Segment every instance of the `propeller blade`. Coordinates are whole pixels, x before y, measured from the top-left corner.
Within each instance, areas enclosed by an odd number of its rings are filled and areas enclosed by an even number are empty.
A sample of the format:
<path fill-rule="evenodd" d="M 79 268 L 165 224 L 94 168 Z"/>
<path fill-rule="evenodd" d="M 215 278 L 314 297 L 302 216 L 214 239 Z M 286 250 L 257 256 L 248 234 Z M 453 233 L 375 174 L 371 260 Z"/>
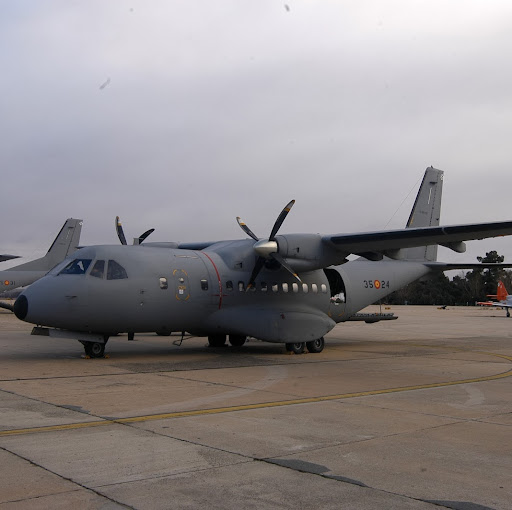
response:
<path fill-rule="evenodd" d="M 256 241 L 259 241 L 258 237 L 254 234 L 248 226 L 243 222 L 241 218 L 237 216 L 236 218 L 239 225 L 246 234 Z"/>
<path fill-rule="evenodd" d="M 241 219 L 240 216 L 236 218 L 238 223 L 244 232 L 256 241 L 254 249 L 258 256 L 247 286 L 247 290 L 252 288 L 259 273 L 265 264 L 265 260 L 270 258 L 274 260 L 289 272 L 301 283 L 301 280 L 289 264 L 285 261 L 283 257 L 278 254 L 279 247 L 275 237 L 278 231 L 296 201 L 292 199 L 284 208 L 279 215 L 272 229 L 269 239 L 260 241 L 257 237 Z"/>
<path fill-rule="evenodd" d="M 138 238 L 139 244 L 142 244 L 145 239 L 152 233 L 153 233 L 155 229 L 153 228 L 151 229 L 150 229 L 145 232 Z"/>
<path fill-rule="evenodd" d="M 248 290 L 254 286 L 255 280 L 265 263 L 265 259 L 262 257 L 258 257 L 258 259 L 257 259 L 253 270 L 246 290 Z"/>
<path fill-rule="evenodd" d="M 120 220 L 119 216 L 116 216 L 115 223 L 115 225 L 118 237 L 122 245 L 127 245 L 127 243 L 123 230 Z"/>
<path fill-rule="evenodd" d="M 293 206 L 295 202 L 295 200 L 291 200 L 285 207 L 281 212 L 278 217 L 272 229 L 269 239 L 270 241 L 274 241 L 277 233 L 283 222 Z"/>
<path fill-rule="evenodd" d="M 302 281 L 298 275 L 285 260 L 282 256 L 276 252 L 269 255 L 275 260 L 284 268 L 295 277 L 298 281 L 302 283 Z"/>

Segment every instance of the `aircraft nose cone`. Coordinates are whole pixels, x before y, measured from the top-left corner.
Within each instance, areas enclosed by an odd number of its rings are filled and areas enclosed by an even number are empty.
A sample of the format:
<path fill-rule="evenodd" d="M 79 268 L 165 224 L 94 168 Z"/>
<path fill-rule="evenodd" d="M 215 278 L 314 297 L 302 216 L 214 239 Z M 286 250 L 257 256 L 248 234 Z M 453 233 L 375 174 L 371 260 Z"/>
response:
<path fill-rule="evenodd" d="M 15 314 L 18 319 L 23 320 L 24 320 L 27 315 L 28 311 L 28 301 L 25 295 L 20 295 L 16 300 L 13 306 L 13 309 Z"/>

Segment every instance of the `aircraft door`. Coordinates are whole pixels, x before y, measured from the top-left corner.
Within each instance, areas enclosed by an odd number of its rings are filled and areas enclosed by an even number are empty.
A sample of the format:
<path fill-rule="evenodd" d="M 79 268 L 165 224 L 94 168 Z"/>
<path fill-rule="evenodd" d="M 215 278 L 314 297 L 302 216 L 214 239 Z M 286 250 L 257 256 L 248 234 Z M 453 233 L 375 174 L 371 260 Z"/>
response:
<path fill-rule="evenodd" d="M 169 288 L 173 290 L 176 301 L 183 304 L 188 303 L 201 304 L 202 307 L 211 303 L 212 279 L 205 262 L 199 253 L 191 252 L 194 254 L 186 255 L 176 255 L 173 261 L 172 274 L 172 282 L 169 282 Z"/>
<path fill-rule="evenodd" d="M 346 300 L 347 300 L 345 284 L 342 277 L 339 272 L 334 269 L 328 268 L 323 270 L 329 282 L 330 296 L 329 316 L 338 323 L 345 314 L 346 308 Z"/>

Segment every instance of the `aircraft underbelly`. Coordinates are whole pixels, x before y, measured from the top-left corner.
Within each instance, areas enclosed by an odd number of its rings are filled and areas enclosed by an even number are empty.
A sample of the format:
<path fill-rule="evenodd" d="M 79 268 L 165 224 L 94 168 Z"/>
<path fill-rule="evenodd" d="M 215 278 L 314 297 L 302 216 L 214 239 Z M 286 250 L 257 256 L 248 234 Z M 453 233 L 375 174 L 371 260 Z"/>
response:
<path fill-rule="evenodd" d="M 315 340 L 325 335 L 335 326 L 335 322 L 326 315 L 314 309 L 299 311 L 280 309 L 259 309 L 251 307 L 237 307 L 218 311 L 211 315 L 208 321 L 208 330 L 213 331 L 218 331 L 224 334 L 237 334 L 254 337 L 264 341 L 289 343 L 310 341 Z"/>

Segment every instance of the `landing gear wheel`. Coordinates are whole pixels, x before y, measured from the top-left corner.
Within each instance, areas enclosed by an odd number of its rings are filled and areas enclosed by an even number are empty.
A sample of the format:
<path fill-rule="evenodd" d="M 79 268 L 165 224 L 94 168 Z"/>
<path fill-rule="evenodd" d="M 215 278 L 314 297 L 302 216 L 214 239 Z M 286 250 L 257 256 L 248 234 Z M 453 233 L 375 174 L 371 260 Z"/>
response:
<path fill-rule="evenodd" d="M 229 335 L 229 343 L 234 347 L 240 347 L 244 345 L 246 341 L 246 336 L 240 335 Z"/>
<path fill-rule="evenodd" d="M 222 347 L 225 345 L 226 341 L 226 335 L 209 335 L 208 338 L 209 346 L 212 347 Z"/>
<path fill-rule="evenodd" d="M 308 351 L 311 353 L 318 353 L 322 352 L 324 348 L 325 342 L 323 336 L 318 339 L 310 342 L 306 342 L 306 346 Z"/>
<path fill-rule="evenodd" d="M 83 342 L 85 352 L 89 357 L 93 358 L 97 358 L 104 357 L 105 349 L 106 344 L 98 342 Z"/>
<path fill-rule="evenodd" d="M 296 343 L 286 343 L 286 350 L 295 354 L 300 354 L 304 353 L 306 346 L 307 345 L 303 342 L 300 342 Z"/>

